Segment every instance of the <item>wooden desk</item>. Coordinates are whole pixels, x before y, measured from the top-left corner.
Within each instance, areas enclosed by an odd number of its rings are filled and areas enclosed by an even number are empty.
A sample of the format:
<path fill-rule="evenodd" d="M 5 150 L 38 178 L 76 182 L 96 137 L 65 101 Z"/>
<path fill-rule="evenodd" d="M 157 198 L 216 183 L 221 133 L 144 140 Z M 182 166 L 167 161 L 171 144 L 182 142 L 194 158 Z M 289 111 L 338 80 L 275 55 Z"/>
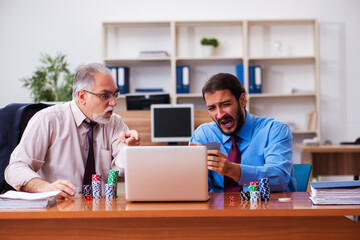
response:
<path fill-rule="evenodd" d="M 232 239 L 302 239 L 360 239 L 360 223 L 348 219 L 343 215 L 360 215 L 360 205 L 315 206 L 310 203 L 306 191 L 298 193 L 272 193 L 270 202 L 262 202 L 258 204 L 252 204 L 248 201 L 241 201 L 239 194 L 228 194 L 218 193 L 210 194 L 209 202 L 169 203 L 126 203 L 124 195 L 120 195 L 118 199 L 110 201 L 103 199 L 99 201 L 85 201 L 80 195 L 73 200 L 62 201 L 52 208 L 36 210 L 0 210 L 0 239 L 7 239 L 137 239 Z M 278 197 L 292 197 L 292 202 L 279 202 Z M 229 201 L 229 196 L 235 196 L 235 201 Z"/>
<path fill-rule="evenodd" d="M 360 176 L 360 145 L 331 145 L 309 146 L 304 145 L 300 144 L 296 144 L 295 147 L 301 151 L 301 163 L 311 163 L 313 166 L 312 171 L 312 175 L 316 176 L 321 175 L 349 175 Z"/>

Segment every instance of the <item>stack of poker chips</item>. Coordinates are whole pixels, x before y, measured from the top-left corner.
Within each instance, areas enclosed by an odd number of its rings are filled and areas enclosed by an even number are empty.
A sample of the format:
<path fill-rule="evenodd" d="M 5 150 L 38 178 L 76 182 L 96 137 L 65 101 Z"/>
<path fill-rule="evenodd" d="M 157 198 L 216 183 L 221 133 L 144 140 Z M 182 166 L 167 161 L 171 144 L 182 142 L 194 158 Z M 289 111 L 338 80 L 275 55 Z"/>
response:
<path fill-rule="evenodd" d="M 249 201 L 250 199 L 250 192 L 246 192 L 242 191 L 240 192 L 241 200 L 244 201 Z"/>
<path fill-rule="evenodd" d="M 252 203 L 255 202 L 260 202 L 261 200 L 261 196 L 260 191 L 251 191 L 250 194 L 250 200 Z"/>
<path fill-rule="evenodd" d="M 260 190 L 261 196 L 261 200 L 264 201 L 270 201 L 270 186 L 269 179 L 267 178 L 260 178 L 259 181 Z"/>
<path fill-rule="evenodd" d="M 108 184 L 111 184 L 115 186 L 110 186 L 107 188 L 112 188 L 116 189 L 114 190 L 114 194 L 113 195 L 115 196 L 111 197 L 109 195 L 109 198 L 117 198 L 117 180 L 119 172 L 118 170 L 110 170 L 109 173 L 108 180 Z M 106 198 L 108 198 L 107 194 L 104 195 L 106 195 Z M 105 192 L 106 193 L 106 189 Z"/>
<path fill-rule="evenodd" d="M 106 199 L 114 199 L 116 195 L 115 196 L 116 185 L 114 184 L 105 184 L 105 195 Z"/>
<path fill-rule="evenodd" d="M 259 182 L 250 182 L 249 190 L 250 194 L 250 201 L 253 202 L 260 202 L 261 200 L 261 195 L 259 189 Z"/>
<path fill-rule="evenodd" d="M 101 183 L 102 175 L 98 174 L 93 174 L 92 177 L 92 188 L 93 198 L 101 198 L 102 196 L 102 185 Z"/>
<path fill-rule="evenodd" d="M 82 191 L 83 195 L 86 200 L 91 200 L 92 198 L 92 185 L 83 185 Z"/>

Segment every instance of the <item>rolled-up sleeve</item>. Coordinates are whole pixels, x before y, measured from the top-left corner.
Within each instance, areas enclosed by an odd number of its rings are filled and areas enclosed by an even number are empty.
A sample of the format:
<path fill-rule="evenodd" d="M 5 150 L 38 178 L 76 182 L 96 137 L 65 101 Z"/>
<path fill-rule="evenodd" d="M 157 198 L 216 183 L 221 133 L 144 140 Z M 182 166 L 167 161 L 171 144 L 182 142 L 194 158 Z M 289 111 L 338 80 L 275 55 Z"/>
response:
<path fill-rule="evenodd" d="M 24 132 L 20 142 L 11 154 L 9 164 L 5 170 L 5 180 L 13 187 L 18 190 L 33 178 L 40 177 L 38 173 L 37 173 L 44 163 L 44 160 L 46 155 L 49 142 L 49 126 L 45 116 L 39 117 L 42 114 L 40 113 L 32 117 L 27 126 Z"/>

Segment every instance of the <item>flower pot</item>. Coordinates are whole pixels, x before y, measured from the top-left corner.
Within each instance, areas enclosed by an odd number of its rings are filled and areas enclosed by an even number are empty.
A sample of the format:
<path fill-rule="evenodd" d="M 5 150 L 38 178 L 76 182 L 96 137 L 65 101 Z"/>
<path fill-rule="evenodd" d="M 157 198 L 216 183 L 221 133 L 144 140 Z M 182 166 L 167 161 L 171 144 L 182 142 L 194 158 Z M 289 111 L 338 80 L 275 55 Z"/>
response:
<path fill-rule="evenodd" d="M 214 47 L 210 45 L 203 45 L 202 48 L 202 53 L 203 57 L 210 57 L 214 55 Z"/>

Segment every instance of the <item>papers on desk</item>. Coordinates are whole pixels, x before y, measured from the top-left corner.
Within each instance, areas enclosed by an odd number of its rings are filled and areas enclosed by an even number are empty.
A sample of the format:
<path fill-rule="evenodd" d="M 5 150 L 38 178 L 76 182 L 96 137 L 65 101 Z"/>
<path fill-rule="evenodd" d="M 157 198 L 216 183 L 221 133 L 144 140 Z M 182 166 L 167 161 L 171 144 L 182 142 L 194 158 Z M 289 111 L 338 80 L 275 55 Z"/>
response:
<path fill-rule="evenodd" d="M 311 196 L 309 197 L 313 204 L 360 204 L 360 181 L 342 181 L 338 182 L 310 182 L 311 190 Z"/>
<path fill-rule="evenodd" d="M 5 193 L 0 195 L 0 209 L 12 209 L 17 208 L 15 209 L 26 208 L 45 208 L 49 207 L 53 205 L 57 202 L 57 195 L 61 192 L 59 191 L 55 191 L 40 193 L 31 193 L 16 191 L 9 191 Z"/>

